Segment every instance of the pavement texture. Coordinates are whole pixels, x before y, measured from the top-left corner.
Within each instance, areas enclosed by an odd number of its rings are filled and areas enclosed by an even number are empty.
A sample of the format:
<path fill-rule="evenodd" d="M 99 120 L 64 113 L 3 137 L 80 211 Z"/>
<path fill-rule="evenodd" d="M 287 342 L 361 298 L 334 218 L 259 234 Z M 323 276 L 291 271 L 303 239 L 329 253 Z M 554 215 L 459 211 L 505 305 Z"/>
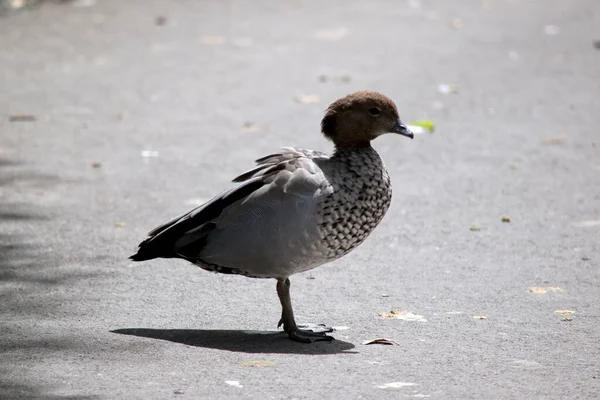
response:
<path fill-rule="evenodd" d="M 0 399 L 170 399 L 272 398 L 593 399 L 600 394 L 600 48 L 600 9 L 596 0 L 468 1 L 130 1 L 44 2 L 21 12 L 3 11 L 0 27 Z M 292 277 L 292 296 L 298 321 L 336 325 L 335 342 L 307 345 L 291 342 L 275 328 L 281 312 L 273 281 L 212 274 L 179 260 L 159 260 L 138 264 L 126 260 L 151 228 L 229 188 L 231 179 L 252 166 L 254 159 L 288 145 L 329 151 L 332 147 L 319 135 L 319 121 L 328 102 L 358 89 L 379 90 L 395 100 L 406 123 L 425 118 L 435 121 L 436 133 L 419 135 L 412 141 L 390 135 L 373 143 L 387 164 L 395 190 L 392 207 L 375 233 L 353 253 L 324 267 Z M 362 344 L 374 338 L 390 338 L 396 345 Z"/>

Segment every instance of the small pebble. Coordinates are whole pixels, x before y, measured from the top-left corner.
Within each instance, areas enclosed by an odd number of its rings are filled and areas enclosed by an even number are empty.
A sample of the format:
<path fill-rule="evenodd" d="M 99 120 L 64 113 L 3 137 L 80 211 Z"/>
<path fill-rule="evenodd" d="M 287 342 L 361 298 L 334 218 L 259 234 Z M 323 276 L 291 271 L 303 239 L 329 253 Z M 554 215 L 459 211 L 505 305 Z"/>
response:
<path fill-rule="evenodd" d="M 512 221 L 511 217 L 507 216 L 503 216 L 501 219 L 502 222 L 506 223 L 510 223 Z"/>
<path fill-rule="evenodd" d="M 103 165 L 99 162 L 94 162 L 90 165 L 94 168 L 99 168 Z"/>
<path fill-rule="evenodd" d="M 179 389 L 178 389 L 173 392 L 173 393 L 177 395 L 181 395 L 185 393 L 183 390 Z"/>
<path fill-rule="evenodd" d="M 479 227 L 474 225 L 470 227 L 470 231 L 479 231 L 482 229 Z"/>
<path fill-rule="evenodd" d="M 590 259 L 590 258 L 585 256 L 580 258 L 582 259 L 580 260 L 585 261 L 589 261 Z"/>

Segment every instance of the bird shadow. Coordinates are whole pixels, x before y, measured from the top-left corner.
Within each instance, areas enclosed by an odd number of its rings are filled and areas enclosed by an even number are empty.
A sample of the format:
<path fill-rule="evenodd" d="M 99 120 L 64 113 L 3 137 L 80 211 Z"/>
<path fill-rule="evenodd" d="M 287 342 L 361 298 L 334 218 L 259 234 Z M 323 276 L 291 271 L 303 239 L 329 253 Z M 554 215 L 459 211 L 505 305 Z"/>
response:
<path fill-rule="evenodd" d="M 349 354 L 356 353 L 347 351 L 356 347 L 351 343 L 339 340 L 327 341 L 319 341 L 309 344 L 299 343 L 290 340 L 284 332 L 265 331 L 221 330 L 162 329 L 132 328 L 126 328 L 109 331 L 113 333 L 170 341 L 192 346 L 247 353 L 267 353 L 321 355 L 344 353 Z"/>

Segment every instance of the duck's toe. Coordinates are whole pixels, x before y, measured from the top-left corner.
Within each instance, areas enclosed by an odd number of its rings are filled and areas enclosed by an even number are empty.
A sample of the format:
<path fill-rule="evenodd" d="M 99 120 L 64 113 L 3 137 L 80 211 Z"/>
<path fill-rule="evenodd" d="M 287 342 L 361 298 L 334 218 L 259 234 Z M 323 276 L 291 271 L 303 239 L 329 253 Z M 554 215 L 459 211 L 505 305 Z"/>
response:
<path fill-rule="evenodd" d="M 311 343 L 317 341 L 331 341 L 335 339 L 331 336 L 327 336 L 326 333 L 334 332 L 334 329 L 323 324 L 303 324 L 298 326 L 294 329 L 287 332 L 290 339 L 296 341 L 304 343 Z"/>

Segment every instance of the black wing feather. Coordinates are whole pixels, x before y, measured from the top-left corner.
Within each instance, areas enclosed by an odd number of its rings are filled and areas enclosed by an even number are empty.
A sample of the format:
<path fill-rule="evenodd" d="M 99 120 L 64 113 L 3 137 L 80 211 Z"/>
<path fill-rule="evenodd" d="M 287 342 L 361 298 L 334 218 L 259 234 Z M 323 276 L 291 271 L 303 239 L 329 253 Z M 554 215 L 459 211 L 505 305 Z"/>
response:
<path fill-rule="evenodd" d="M 174 243 L 179 239 L 187 232 L 203 225 L 209 223 L 220 215 L 224 208 L 248 196 L 261 187 L 263 184 L 262 178 L 258 177 L 250 180 L 243 184 L 232 189 L 213 199 L 201 206 L 154 229 L 149 233 L 149 237 L 139 245 L 137 253 L 129 257 L 133 261 L 142 261 L 157 258 L 174 258 L 182 256 L 175 252 Z"/>

